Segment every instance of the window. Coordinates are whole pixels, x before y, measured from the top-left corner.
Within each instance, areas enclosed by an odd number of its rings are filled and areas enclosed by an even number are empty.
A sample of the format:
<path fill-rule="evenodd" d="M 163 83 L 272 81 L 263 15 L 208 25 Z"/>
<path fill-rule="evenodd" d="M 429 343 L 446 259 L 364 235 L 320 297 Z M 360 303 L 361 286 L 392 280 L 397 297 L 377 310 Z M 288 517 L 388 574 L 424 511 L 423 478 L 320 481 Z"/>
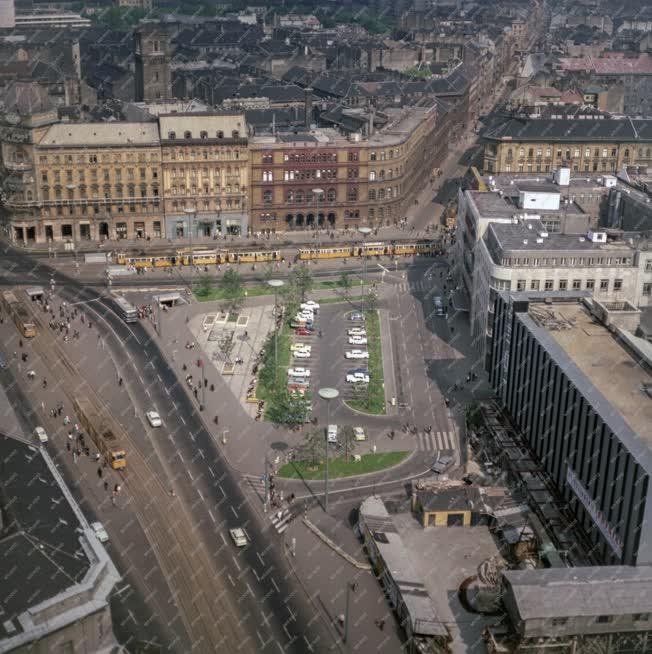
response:
<path fill-rule="evenodd" d="M 648 272 L 652 272 L 652 259 L 648 259 L 645 263 L 645 271 Z"/>
<path fill-rule="evenodd" d="M 348 161 L 352 162 L 360 160 L 359 159 L 359 155 L 357 151 L 349 151 L 347 157 Z"/>
<path fill-rule="evenodd" d="M 356 187 L 352 187 L 348 189 L 347 194 L 347 200 L 351 202 L 353 201 L 357 201 L 358 197 L 358 191 Z"/>
<path fill-rule="evenodd" d="M 650 615 L 650 613 L 637 613 L 632 616 L 634 622 L 645 622 L 649 621 Z"/>
<path fill-rule="evenodd" d="M 603 148 L 602 151 L 602 157 L 605 158 L 608 156 L 608 152 L 607 148 Z"/>
<path fill-rule="evenodd" d="M 559 280 L 558 285 L 558 289 L 561 291 L 566 291 L 567 289 L 567 280 Z"/>
<path fill-rule="evenodd" d="M 522 157 L 524 156 L 524 149 L 522 146 L 519 150 L 519 156 Z"/>
<path fill-rule="evenodd" d="M 612 620 L 612 616 L 606 615 L 601 615 L 596 617 L 596 623 L 603 624 L 610 623 Z"/>
<path fill-rule="evenodd" d="M 553 290 L 554 288 L 554 280 L 545 280 L 544 286 L 544 290 L 549 291 Z"/>
<path fill-rule="evenodd" d="M 336 190 L 333 188 L 329 188 L 326 195 L 327 197 L 327 201 L 330 202 L 334 202 L 336 199 Z"/>
<path fill-rule="evenodd" d="M 272 191 L 270 190 L 265 190 L 263 193 L 263 203 L 266 204 L 271 204 L 272 202 Z"/>
<path fill-rule="evenodd" d="M 232 138 L 234 139 L 238 139 L 239 137 L 239 131 L 237 130 L 233 130 L 232 133 Z"/>
<path fill-rule="evenodd" d="M 220 130 L 220 131 L 215 132 L 218 139 L 223 139 L 224 137 L 224 132 Z"/>
<path fill-rule="evenodd" d="M 617 279 L 615 280 L 614 281 L 614 291 L 618 291 L 622 290 L 623 279 Z"/>
<path fill-rule="evenodd" d="M 643 285 L 642 294 L 646 296 L 648 296 L 652 295 L 652 283 L 644 283 Z"/>
<path fill-rule="evenodd" d="M 524 291 L 525 289 L 526 284 L 526 280 L 520 279 L 518 280 L 517 281 L 517 291 Z"/>
<path fill-rule="evenodd" d="M 369 181 L 375 181 L 376 179 L 376 172 L 374 171 L 370 171 L 369 174 Z"/>
<path fill-rule="evenodd" d="M 368 199 L 371 200 L 376 200 L 376 190 L 374 189 L 369 189 L 368 194 Z"/>
<path fill-rule="evenodd" d="M 207 139 L 208 137 L 208 133 L 209 132 L 201 130 L 203 131 L 200 131 L 200 139 Z"/>
<path fill-rule="evenodd" d="M 552 626 L 562 626 L 568 623 L 568 618 L 564 617 L 557 617 L 559 618 L 554 618 L 551 620 Z"/>
<path fill-rule="evenodd" d="M 534 291 L 538 291 L 539 289 L 539 284 L 540 284 L 539 280 L 531 280 L 530 286 L 530 290 Z"/>
<path fill-rule="evenodd" d="M 574 279 L 572 282 L 572 286 L 573 290 L 580 290 L 581 288 L 581 280 L 577 279 Z"/>
<path fill-rule="evenodd" d="M 171 140 L 176 140 L 176 134 L 174 131 L 170 131 L 168 134 L 168 139 Z"/>
<path fill-rule="evenodd" d="M 370 154 L 370 159 L 371 161 L 375 161 L 377 160 L 377 156 L 376 152 L 373 152 L 373 150 Z"/>
<path fill-rule="evenodd" d="M 595 280 L 593 279 L 587 279 L 586 282 L 586 290 L 593 290 L 595 287 Z"/>
<path fill-rule="evenodd" d="M 603 291 L 608 291 L 609 285 L 609 280 L 607 279 L 601 279 L 600 282 L 600 290 Z"/>
<path fill-rule="evenodd" d="M 192 135 L 191 131 L 184 131 L 184 139 L 191 139 L 192 137 Z"/>
<path fill-rule="evenodd" d="M 347 175 L 348 179 L 357 178 L 359 172 L 357 168 L 349 168 L 347 171 Z"/>
<path fill-rule="evenodd" d="M 265 182 L 272 182 L 273 180 L 273 172 L 269 170 L 267 171 L 263 171 L 262 176 L 262 181 Z"/>
<path fill-rule="evenodd" d="M 272 164 L 273 162 L 273 154 L 271 153 L 264 153 L 262 156 L 262 162 L 265 164 Z"/>

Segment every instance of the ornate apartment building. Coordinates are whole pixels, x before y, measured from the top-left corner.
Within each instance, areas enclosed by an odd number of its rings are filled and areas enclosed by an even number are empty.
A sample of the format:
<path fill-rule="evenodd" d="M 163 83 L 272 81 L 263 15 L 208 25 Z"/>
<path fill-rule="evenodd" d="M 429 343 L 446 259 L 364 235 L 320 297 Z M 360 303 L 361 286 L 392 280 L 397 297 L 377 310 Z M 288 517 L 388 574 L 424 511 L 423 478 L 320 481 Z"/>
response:
<path fill-rule="evenodd" d="M 323 227 L 354 228 L 358 226 L 377 227 L 401 220 L 417 189 L 422 187 L 442 159 L 447 141 L 437 117 L 436 106 L 428 109 L 408 109 L 390 114 L 390 121 L 385 128 L 365 138 L 356 135 L 346 138 L 335 129 L 317 129 L 300 134 L 252 137 L 249 144 L 251 167 L 251 227 L 254 232 L 268 232 Z"/>
<path fill-rule="evenodd" d="M 162 158 L 165 222 L 165 236 L 170 239 L 189 238 L 191 226 L 193 237 L 248 234 L 247 195 L 248 171 L 247 129 L 244 114 L 230 114 L 172 114 L 160 116 L 158 120 Z M 195 209 L 194 214 L 183 210 Z"/>
<path fill-rule="evenodd" d="M 562 166 L 568 166 L 574 173 L 601 174 L 611 174 L 620 170 L 625 166 L 637 166 L 652 170 L 652 120 L 640 120 L 580 117 L 574 118 L 531 119 L 511 117 L 491 128 L 484 135 L 484 172 L 489 174 L 516 173 L 532 174 L 549 173 Z"/>

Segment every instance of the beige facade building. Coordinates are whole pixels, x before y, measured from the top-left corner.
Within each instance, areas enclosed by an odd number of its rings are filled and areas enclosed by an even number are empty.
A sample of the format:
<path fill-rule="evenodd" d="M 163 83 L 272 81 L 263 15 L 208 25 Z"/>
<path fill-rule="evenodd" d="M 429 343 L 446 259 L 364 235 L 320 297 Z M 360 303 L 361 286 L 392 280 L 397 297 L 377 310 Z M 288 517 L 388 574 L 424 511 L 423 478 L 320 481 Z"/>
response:
<path fill-rule="evenodd" d="M 160 116 L 158 121 L 162 158 L 165 220 L 165 236 L 170 239 L 190 238 L 190 226 L 194 237 L 206 237 L 230 234 L 234 235 L 247 234 L 248 226 L 247 200 L 248 170 L 247 130 L 244 115 L 240 113 L 206 114 L 172 114 Z M 195 209 L 195 213 L 186 212 L 185 209 Z"/>
<path fill-rule="evenodd" d="M 516 173 L 536 174 L 549 173 L 562 166 L 566 166 L 576 173 L 610 174 L 628 166 L 652 167 L 652 120 L 622 120 L 587 116 L 569 119 L 565 118 L 537 119 L 510 118 L 487 131 L 484 135 L 485 144 L 484 157 L 484 171 L 489 174 Z"/>

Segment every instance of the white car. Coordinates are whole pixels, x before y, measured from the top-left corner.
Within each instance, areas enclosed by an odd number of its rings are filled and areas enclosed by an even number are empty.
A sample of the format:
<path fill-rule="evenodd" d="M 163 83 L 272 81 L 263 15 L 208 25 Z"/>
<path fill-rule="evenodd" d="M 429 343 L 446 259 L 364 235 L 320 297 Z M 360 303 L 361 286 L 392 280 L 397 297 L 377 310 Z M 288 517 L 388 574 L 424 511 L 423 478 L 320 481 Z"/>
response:
<path fill-rule="evenodd" d="M 41 444 L 47 443 L 49 439 L 47 434 L 44 428 L 39 426 L 34 429 L 34 434 L 36 438 L 39 442 Z"/>
<path fill-rule="evenodd" d="M 355 327 L 350 329 L 347 332 L 349 336 L 366 336 L 366 330 L 363 328 L 359 327 Z"/>
<path fill-rule="evenodd" d="M 354 427 L 354 437 L 356 441 L 365 441 L 366 439 L 366 434 L 363 428 L 358 426 L 359 427 Z"/>
<path fill-rule="evenodd" d="M 146 416 L 148 421 L 152 427 L 159 427 L 162 425 L 162 421 L 159 415 L 156 411 L 147 411 Z"/>
<path fill-rule="evenodd" d="M 368 359 L 370 354 L 366 351 L 355 349 L 356 350 L 345 351 L 345 358 L 350 359 Z"/>
<path fill-rule="evenodd" d="M 354 384 L 360 383 L 364 383 L 369 384 L 369 375 L 362 373 L 355 373 L 353 374 L 346 374 L 346 382 Z"/>
<path fill-rule="evenodd" d="M 239 528 L 229 529 L 229 533 L 235 545 L 240 548 L 245 546 L 248 542 L 248 538 L 246 533 L 243 528 L 237 527 Z"/>
<path fill-rule="evenodd" d="M 309 350 L 299 350 L 292 353 L 295 358 L 302 359 L 306 359 L 311 357 L 311 351 Z"/>
<path fill-rule="evenodd" d="M 320 305 L 316 302 L 312 300 L 309 300 L 300 304 L 300 308 L 305 310 L 306 309 L 313 311 L 317 311 L 320 309 Z"/>
<path fill-rule="evenodd" d="M 337 435 L 338 437 L 338 429 L 337 425 L 333 424 L 329 424 L 327 428 L 327 443 L 338 443 Z"/>
<path fill-rule="evenodd" d="M 94 522 L 90 524 L 90 525 L 99 541 L 103 544 L 109 540 L 109 535 L 104 527 L 101 522 Z"/>
<path fill-rule="evenodd" d="M 363 336 L 350 336 L 348 340 L 349 344 L 358 345 L 366 345 L 367 343 L 367 338 Z"/>
<path fill-rule="evenodd" d="M 296 351 L 304 350 L 311 351 L 311 345 L 300 343 L 293 343 L 290 347 L 291 351 L 295 352 Z"/>
<path fill-rule="evenodd" d="M 301 378 L 310 377 L 311 373 L 309 369 L 301 367 L 297 367 L 293 368 L 288 368 L 288 377 L 292 377 Z"/>

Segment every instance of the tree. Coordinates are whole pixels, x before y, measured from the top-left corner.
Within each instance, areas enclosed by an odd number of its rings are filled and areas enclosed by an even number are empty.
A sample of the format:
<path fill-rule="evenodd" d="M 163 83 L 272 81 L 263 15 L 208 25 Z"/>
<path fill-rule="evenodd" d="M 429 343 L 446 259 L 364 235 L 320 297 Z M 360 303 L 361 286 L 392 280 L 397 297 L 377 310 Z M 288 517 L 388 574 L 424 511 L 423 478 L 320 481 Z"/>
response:
<path fill-rule="evenodd" d="M 318 464 L 325 459 L 326 451 L 326 438 L 323 428 L 316 428 L 308 431 L 300 448 L 303 457 L 312 465 Z"/>
<path fill-rule="evenodd" d="M 349 299 L 350 292 L 353 285 L 350 276 L 350 274 L 346 272 L 341 272 L 338 282 L 339 287 L 341 288 L 345 298 Z"/>
<path fill-rule="evenodd" d="M 277 424 L 281 424 L 291 426 L 302 424 L 305 422 L 310 404 L 310 400 L 308 398 L 290 394 L 286 386 L 275 387 L 269 402 L 269 408 L 266 414 L 268 419 Z"/>
<path fill-rule="evenodd" d="M 201 297 L 208 297 L 212 291 L 213 285 L 213 278 L 208 274 L 204 274 L 199 278 L 196 291 L 196 294 Z"/>
<path fill-rule="evenodd" d="M 378 298 L 376 293 L 372 291 L 368 291 L 370 292 L 366 293 L 363 302 L 364 310 L 368 312 L 372 312 L 377 310 L 378 306 Z"/>
<path fill-rule="evenodd" d="M 309 267 L 305 264 L 297 264 L 294 268 L 290 276 L 290 286 L 293 286 L 295 290 L 300 302 L 305 302 L 306 296 L 310 290 L 312 290 L 314 284 L 312 274 Z"/>
<path fill-rule="evenodd" d="M 354 427 L 347 425 L 342 428 L 341 433 L 341 440 L 344 450 L 345 461 L 348 462 L 349 458 L 356 446 L 357 442 L 355 436 Z"/>
<path fill-rule="evenodd" d="M 235 313 L 240 309 L 244 301 L 244 282 L 240 273 L 232 268 L 228 268 L 225 272 L 220 285 L 225 299 L 228 310 Z"/>
<path fill-rule="evenodd" d="M 219 349 L 225 360 L 230 362 L 230 355 L 235 345 L 234 336 L 234 332 L 230 331 L 219 339 L 218 344 Z"/>

